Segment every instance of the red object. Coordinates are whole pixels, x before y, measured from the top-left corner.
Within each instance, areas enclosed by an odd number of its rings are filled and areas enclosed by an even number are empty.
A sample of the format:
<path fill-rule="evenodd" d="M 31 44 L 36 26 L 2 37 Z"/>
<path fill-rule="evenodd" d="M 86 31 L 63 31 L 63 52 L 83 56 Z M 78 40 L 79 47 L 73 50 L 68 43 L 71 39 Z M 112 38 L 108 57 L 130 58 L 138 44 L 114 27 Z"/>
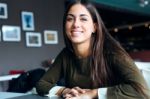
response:
<path fill-rule="evenodd" d="M 9 73 L 11 75 L 16 74 L 20 74 L 26 72 L 23 70 L 10 70 Z"/>
<path fill-rule="evenodd" d="M 150 62 L 150 50 L 145 51 L 133 52 L 129 53 L 130 55 L 134 60 L 146 62 Z"/>

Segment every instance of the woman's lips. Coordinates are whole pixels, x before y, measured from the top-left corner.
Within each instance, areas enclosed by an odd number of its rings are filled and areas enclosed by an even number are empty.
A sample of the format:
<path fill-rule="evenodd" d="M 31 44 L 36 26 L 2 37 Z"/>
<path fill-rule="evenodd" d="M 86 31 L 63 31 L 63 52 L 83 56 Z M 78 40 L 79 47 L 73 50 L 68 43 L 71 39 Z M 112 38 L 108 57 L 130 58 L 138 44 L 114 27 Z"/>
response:
<path fill-rule="evenodd" d="M 82 31 L 73 31 L 72 30 L 71 35 L 76 37 L 81 35 L 82 33 Z"/>

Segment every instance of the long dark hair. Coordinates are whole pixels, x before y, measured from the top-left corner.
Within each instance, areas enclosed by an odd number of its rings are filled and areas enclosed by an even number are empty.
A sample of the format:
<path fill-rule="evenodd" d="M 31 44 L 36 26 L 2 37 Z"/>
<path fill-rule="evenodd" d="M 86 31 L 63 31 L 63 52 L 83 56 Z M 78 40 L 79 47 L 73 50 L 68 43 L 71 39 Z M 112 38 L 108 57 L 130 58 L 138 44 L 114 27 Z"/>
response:
<path fill-rule="evenodd" d="M 108 62 L 105 62 L 103 50 L 104 49 L 103 45 L 104 47 L 104 42 L 105 34 L 107 31 L 107 30 L 104 25 L 99 15 L 99 14 L 94 6 L 90 3 L 82 0 L 83 1 L 79 0 L 73 0 L 67 7 L 64 15 L 63 26 L 63 30 L 65 43 L 67 48 L 72 51 L 73 51 L 73 48 L 71 42 L 68 38 L 66 34 L 65 28 L 66 18 L 68 12 L 70 8 L 71 7 L 75 4 L 79 3 L 83 5 L 87 8 L 91 15 L 93 20 L 93 22 L 97 24 L 97 28 L 96 33 L 93 33 L 92 38 L 91 45 L 92 55 L 91 55 L 92 57 L 90 63 L 91 61 L 91 76 L 93 80 L 94 84 L 101 85 L 103 85 L 108 79 L 109 78 L 108 75 L 110 72 L 110 71 L 107 65 L 105 64 Z"/>
<path fill-rule="evenodd" d="M 66 19 L 67 14 L 70 8 L 74 5 L 79 3 L 86 7 L 87 9 L 90 13 L 92 17 L 94 24 L 95 22 L 97 26 L 96 31 L 96 33 L 93 33 L 91 43 L 92 56 L 90 61 L 91 71 L 91 75 L 93 82 L 94 86 L 101 87 L 101 86 L 105 86 L 105 84 L 109 82 L 110 78 L 111 80 L 113 76 L 113 73 L 110 66 L 110 62 L 108 58 L 109 57 L 108 54 L 113 52 L 126 57 L 129 57 L 125 50 L 122 47 L 108 32 L 98 12 L 94 6 L 90 3 L 85 1 L 86 0 L 72 0 L 67 6 L 64 16 L 63 25 L 64 40 L 67 48 L 72 51 L 73 51 L 73 49 L 72 44 L 68 37 L 67 37 L 65 29 Z M 134 85 L 136 86 L 135 89 L 139 92 L 144 94 L 144 92 L 139 84 L 136 84 L 136 81 Z"/>

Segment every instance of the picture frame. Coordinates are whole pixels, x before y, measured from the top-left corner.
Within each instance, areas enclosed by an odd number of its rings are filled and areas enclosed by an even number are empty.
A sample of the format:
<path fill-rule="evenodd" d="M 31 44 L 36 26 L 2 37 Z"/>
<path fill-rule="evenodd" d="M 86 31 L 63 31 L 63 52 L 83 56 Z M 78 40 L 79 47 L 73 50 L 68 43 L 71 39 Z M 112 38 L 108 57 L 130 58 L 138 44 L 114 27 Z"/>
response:
<path fill-rule="evenodd" d="M 19 26 L 13 26 L 7 25 L 3 25 L 2 28 L 2 33 L 3 41 L 8 41 L 17 42 L 21 41 L 21 30 Z"/>
<path fill-rule="evenodd" d="M 41 33 L 37 32 L 26 32 L 26 46 L 29 47 L 41 47 L 42 46 Z"/>
<path fill-rule="evenodd" d="M 44 40 L 45 44 L 58 44 L 58 32 L 53 30 L 45 30 L 44 33 Z"/>
<path fill-rule="evenodd" d="M 0 19 L 7 19 L 8 17 L 8 15 L 7 4 L 3 3 L 0 3 Z"/>
<path fill-rule="evenodd" d="M 22 11 L 21 14 L 22 25 L 22 29 L 26 31 L 34 31 L 35 26 L 34 25 L 34 16 L 32 12 Z"/>

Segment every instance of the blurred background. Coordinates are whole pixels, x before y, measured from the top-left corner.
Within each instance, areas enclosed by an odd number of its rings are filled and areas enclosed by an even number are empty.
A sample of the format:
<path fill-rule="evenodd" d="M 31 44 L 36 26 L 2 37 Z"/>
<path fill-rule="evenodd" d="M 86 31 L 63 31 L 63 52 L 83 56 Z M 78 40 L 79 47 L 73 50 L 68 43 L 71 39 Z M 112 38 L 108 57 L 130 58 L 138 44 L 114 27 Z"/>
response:
<path fill-rule="evenodd" d="M 0 76 L 7 75 L 14 73 L 19 73 L 31 70 L 38 68 L 43 68 L 42 65 L 43 61 L 54 60 L 58 54 L 64 46 L 64 42 L 62 32 L 62 23 L 65 7 L 71 0 L 0 0 Z M 134 60 L 134 61 L 150 63 L 150 0 L 91 0 L 97 8 L 101 16 L 104 23 L 108 29 L 110 34 L 121 43 L 121 44 Z M 4 40 L 4 32 L 2 29 L 5 25 L 10 26 L 16 26 L 20 28 L 20 41 L 8 41 Z M 22 12 L 29 12 L 33 14 L 34 25 L 34 29 L 30 30 L 23 30 Z M 27 38 L 26 36 L 27 32 L 40 34 L 41 42 L 41 46 L 27 46 Z M 45 37 L 44 35 L 46 30 L 51 31 L 55 31 L 56 35 L 58 39 L 57 43 L 49 43 L 49 44 L 45 42 Z M 6 84 L 0 82 L 0 86 L 0 90 L 4 90 L 7 88 L 2 89 L 1 86 L 3 86 Z M 8 14 L 5 16 L 6 12 Z"/>
<path fill-rule="evenodd" d="M 141 61 L 150 61 L 150 19 L 150 0 L 94 0 L 98 10 L 105 24 L 112 36 L 116 38 L 122 45 L 125 49 L 134 59 L 134 60 Z"/>

